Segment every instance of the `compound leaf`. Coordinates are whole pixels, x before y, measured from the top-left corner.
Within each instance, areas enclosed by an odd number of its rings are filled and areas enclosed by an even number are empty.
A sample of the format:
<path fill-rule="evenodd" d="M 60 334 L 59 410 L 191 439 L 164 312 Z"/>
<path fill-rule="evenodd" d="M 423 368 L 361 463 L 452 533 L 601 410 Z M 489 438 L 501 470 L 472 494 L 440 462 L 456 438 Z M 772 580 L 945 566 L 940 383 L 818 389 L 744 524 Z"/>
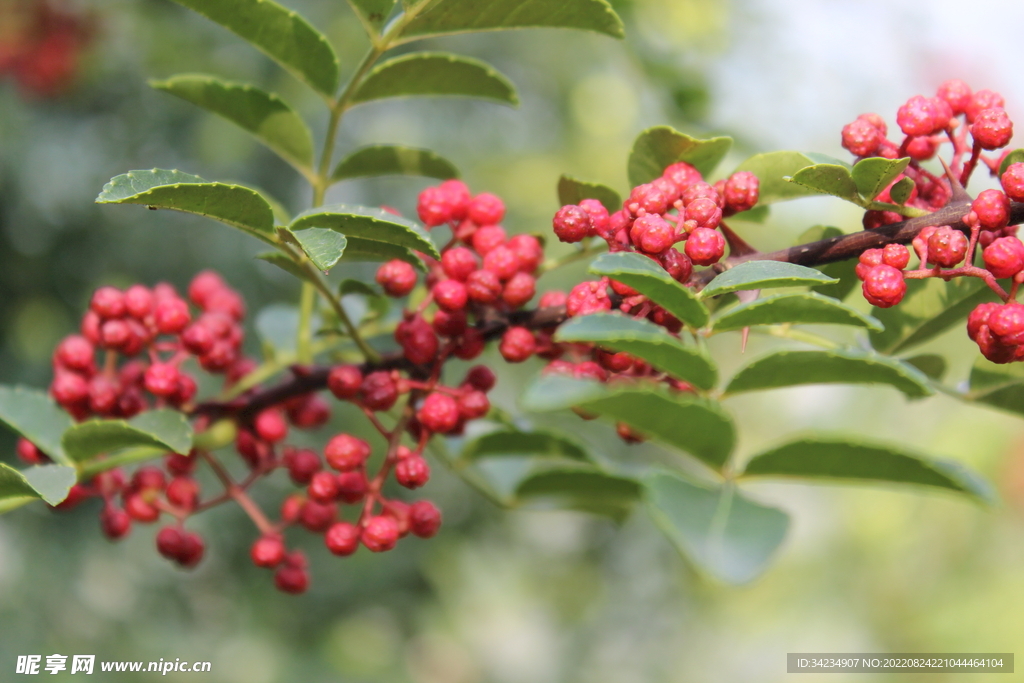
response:
<path fill-rule="evenodd" d="M 22 471 L 13 468 L 4 463 L 0 463 L 0 504 L 7 503 L 0 511 L 6 511 L 17 506 L 11 503 L 22 504 L 38 497 L 51 505 L 56 505 L 63 501 L 77 480 L 77 474 L 74 467 L 56 464 L 34 466 Z"/>
<path fill-rule="evenodd" d="M 322 228 L 334 230 L 346 236 L 351 243 L 353 238 L 383 243 L 420 251 L 439 259 L 441 255 L 425 230 L 414 222 L 382 210 L 350 205 L 337 204 L 309 210 L 297 216 L 289 228 L 293 233 L 310 228 Z"/>
<path fill-rule="evenodd" d="M 475 0 L 437 0 L 432 6 L 409 23 L 401 34 L 406 38 L 417 38 L 433 35 L 533 27 L 542 27 L 580 29 L 602 33 L 618 38 L 623 37 L 624 33 L 622 21 L 606 0 L 564 0 L 554 3 L 543 0 L 489 0 L 485 4 Z"/>
<path fill-rule="evenodd" d="M 607 276 L 637 290 L 664 308 L 681 321 L 695 328 L 704 327 L 710 318 L 710 313 L 694 292 L 676 281 L 664 270 L 647 257 L 632 252 L 604 253 L 589 266 L 590 273 Z"/>
<path fill-rule="evenodd" d="M 470 442 L 464 446 L 459 456 L 461 460 L 472 461 L 488 457 L 528 456 L 565 459 L 581 461 L 589 461 L 590 457 L 585 447 L 566 435 L 549 431 L 541 430 L 527 432 L 508 428 L 488 433 Z"/>
<path fill-rule="evenodd" d="M 8 386 L 0 385 L 0 420 L 21 436 L 30 441 L 57 463 L 71 464 L 61 445 L 61 436 L 73 423 L 69 415 L 59 408 L 51 398 L 44 392 L 19 386 Z"/>
<path fill-rule="evenodd" d="M 350 4 L 369 34 L 373 36 L 378 36 L 381 29 L 391 13 L 396 0 L 348 0 Z"/>
<path fill-rule="evenodd" d="M 757 299 L 751 302 L 732 307 L 717 315 L 713 323 L 713 329 L 717 332 L 741 329 L 748 326 L 790 323 L 799 324 L 834 324 L 851 325 L 880 331 L 883 327 L 878 320 L 842 303 L 838 300 L 812 292 L 783 294 Z"/>
<path fill-rule="evenodd" d="M 188 454 L 192 446 L 192 429 L 184 415 L 176 410 L 163 409 L 145 412 L 130 420 L 91 420 L 74 425 L 63 435 L 62 444 L 69 457 L 76 462 L 84 462 L 98 455 L 136 446 L 163 448 L 176 453 Z"/>
<path fill-rule="evenodd" d="M 596 199 L 611 213 L 617 211 L 622 208 L 622 199 L 616 191 L 602 184 L 582 181 L 567 175 L 562 175 L 559 180 L 557 189 L 559 201 L 561 205 L 579 204 L 583 199 Z"/>
<path fill-rule="evenodd" d="M 684 161 L 693 166 L 705 176 L 711 172 L 728 152 L 732 144 L 732 137 L 719 137 L 703 140 L 697 139 L 676 130 L 668 126 L 657 126 L 643 131 L 636 139 L 629 157 L 627 168 L 630 184 L 634 186 L 649 182 L 661 176 L 667 166 L 679 161 Z"/>
<path fill-rule="evenodd" d="M 870 157 L 857 162 L 850 173 L 861 196 L 868 201 L 872 200 L 902 172 L 910 162 L 910 158 L 906 157 L 899 159 L 888 159 L 881 157 Z"/>
<path fill-rule="evenodd" d="M 333 182 L 352 178 L 391 175 L 408 175 L 423 176 L 445 180 L 459 177 L 458 171 L 452 163 L 432 151 L 396 145 L 373 145 L 356 150 L 339 162 L 332 175 Z"/>
<path fill-rule="evenodd" d="M 849 168 L 844 165 L 820 163 L 799 170 L 791 176 L 791 182 L 811 189 L 818 193 L 833 195 L 854 203 L 860 203 L 857 185 L 852 176 Z"/>
<path fill-rule="evenodd" d="M 318 269 L 326 273 L 342 258 L 347 246 L 347 240 L 345 236 L 331 229 L 319 228 L 308 228 L 293 233 L 303 250 Z"/>
<path fill-rule="evenodd" d="M 759 193 L 758 204 L 759 206 L 818 194 L 815 190 L 786 180 L 800 170 L 815 163 L 807 155 L 794 151 L 775 151 L 752 156 L 737 167 L 734 172 L 749 171 L 759 178 Z"/>
<path fill-rule="evenodd" d="M 703 299 L 734 291 L 763 289 L 794 286 L 832 284 L 839 281 L 814 269 L 787 262 L 764 260 L 754 260 L 741 263 L 718 275 L 698 295 Z"/>
<path fill-rule="evenodd" d="M 641 490 L 639 483 L 633 479 L 609 474 L 598 470 L 574 467 L 545 469 L 531 474 L 518 484 L 514 494 L 518 502 L 549 500 L 563 507 L 606 516 L 621 522 L 640 498 Z"/>

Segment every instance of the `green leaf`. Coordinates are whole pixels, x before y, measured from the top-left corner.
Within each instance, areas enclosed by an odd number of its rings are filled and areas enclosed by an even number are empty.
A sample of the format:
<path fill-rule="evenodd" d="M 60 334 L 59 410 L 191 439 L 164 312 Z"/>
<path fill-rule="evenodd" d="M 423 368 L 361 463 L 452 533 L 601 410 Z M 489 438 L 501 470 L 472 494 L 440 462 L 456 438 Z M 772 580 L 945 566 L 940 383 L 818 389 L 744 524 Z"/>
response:
<path fill-rule="evenodd" d="M 614 190 L 602 184 L 582 181 L 564 174 L 559 179 L 557 190 L 560 204 L 565 205 L 577 204 L 584 199 L 597 199 L 611 213 L 617 211 L 622 208 L 622 200 L 620 195 Z"/>
<path fill-rule="evenodd" d="M 891 187 L 889 192 L 890 198 L 893 202 L 899 205 L 904 205 L 909 198 L 915 186 L 914 181 L 908 177 L 904 177 L 897 182 Z"/>
<path fill-rule="evenodd" d="M 407 39 L 433 35 L 533 27 L 567 28 L 592 31 L 620 38 L 624 36 L 623 23 L 606 0 L 564 0 L 554 3 L 543 0 L 488 0 L 485 4 L 475 0 L 437 0 L 432 6 L 409 23 L 401 35 Z"/>
<path fill-rule="evenodd" d="M 637 290 L 664 308 L 677 318 L 692 327 L 697 328 L 705 326 L 711 315 L 693 291 L 677 282 L 662 268 L 646 257 L 639 254 L 628 252 L 604 253 L 589 266 L 590 273 L 607 276 Z"/>
<path fill-rule="evenodd" d="M 559 326 L 554 337 L 556 342 L 579 342 L 592 343 L 609 350 L 627 353 L 642 359 L 658 369 L 702 389 L 712 388 L 718 380 L 717 369 L 708 357 L 695 348 L 685 346 L 680 340 L 652 322 L 612 313 L 603 314 L 599 313 L 573 318 Z"/>
<path fill-rule="evenodd" d="M 38 497 L 26 496 L 13 496 L 15 497 L 5 498 L 0 497 L 0 514 L 4 514 L 39 499 Z"/>
<path fill-rule="evenodd" d="M 687 452 L 716 469 L 724 464 L 735 443 L 735 430 L 731 419 L 718 403 L 704 400 L 690 394 L 672 393 L 656 385 L 645 383 L 627 386 L 618 385 L 610 387 L 602 383 L 578 380 L 558 375 L 548 375 L 540 378 L 529 385 L 520 400 L 524 409 L 534 412 L 549 412 L 577 407 L 600 416 L 608 420 L 625 422 L 640 432 L 670 446 Z"/>
<path fill-rule="evenodd" d="M 867 200 L 872 200 L 902 172 L 910 162 L 910 158 L 906 157 L 898 159 L 888 159 L 881 157 L 869 157 L 857 162 L 850 173 L 861 196 Z"/>
<path fill-rule="evenodd" d="M 998 173 L 1001 177 L 1012 163 L 1017 163 L 1024 162 L 1024 149 L 1018 149 L 1011 152 L 1001 161 Z"/>
<path fill-rule="evenodd" d="M 529 475 L 516 488 L 515 495 L 517 502 L 540 500 L 551 500 L 560 506 L 606 516 L 621 522 L 640 498 L 641 491 L 639 483 L 633 479 L 607 474 L 597 469 L 569 468 L 546 469 Z"/>
<path fill-rule="evenodd" d="M 61 445 L 61 436 L 73 423 L 69 415 L 59 408 L 46 393 L 25 387 L 0 385 L 0 420 L 18 434 L 30 441 L 57 463 L 71 464 Z"/>
<path fill-rule="evenodd" d="M 956 462 L 931 459 L 886 446 L 859 443 L 838 439 L 804 438 L 767 451 L 752 458 L 745 469 L 743 477 L 772 476 L 901 483 L 945 488 L 988 501 L 993 499 L 993 493 L 985 481 Z"/>
<path fill-rule="evenodd" d="M 873 315 L 881 321 L 885 328 L 883 332 L 872 332 L 869 336 L 872 347 L 884 353 L 893 354 L 928 341 L 956 324 L 961 323 L 975 306 L 985 302 L 998 301 L 997 297 L 982 281 L 975 278 L 957 278 L 947 283 L 937 278 L 920 280 L 907 280 L 907 292 L 900 305 L 887 309 L 873 309 Z"/>
<path fill-rule="evenodd" d="M 758 205 L 765 205 L 818 194 L 814 190 L 786 180 L 800 170 L 815 163 L 806 154 L 793 151 L 778 151 L 759 154 L 749 158 L 737 167 L 734 172 L 747 171 L 754 173 L 759 179 L 759 192 Z"/>
<path fill-rule="evenodd" d="M 679 161 L 684 161 L 692 165 L 705 176 L 711 173 L 728 152 L 732 144 L 732 137 L 718 137 L 705 140 L 700 140 L 675 130 L 668 126 L 657 126 L 643 131 L 635 141 L 629 158 L 627 167 L 630 184 L 634 186 L 649 182 L 661 176 L 667 166 Z"/>
<path fill-rule="evenodd" d="M 914 367 L 897 359 L 855 349 L 837 350 L 784 351 L 776 352 L 755 361 L 740 370 L 729 383 L 726 392 L 732 394 L 746 391 L 777 388 L 808 384 L 843 383 L 852 384 L 889 384 L 911 398 L 927 396 L 933 393 L 926 376 Z"/>
<path fill-rule="evenodd" d="M 352 178 L 392 175 L 417 175 L 445 180 L 459 177 L 458 171 L 452 163 L 431 151 L 396 145 L 372 145 L 355 151 L 339 162 L 332 175 L 332 181 L 339 181 Z"/>
<path fill-rule="evenodd" d="M 414 222 L 382 210 L 358 206 L 338 204 L 309 210 L 297 216 L 289 228 L 293 233 L 310 228 L 322 228 L 334 230 L 348 237 L 351 245 L 353 238 L 399 246 L 420 251 L 439 259 L 440 254 L 426 231 Z"/>
<path fill-rule="evenodd" d="M 971 370 L 969 384 L 970 390 L 967 397 L 977 402 L 1019 415 L 1024 415 L 1024 363 L 994 364 L 979 355 Z"/>
<path fill-rule="evenodd" d="M 347 236 L 348 244 L 341 260 L 345 262 L 382 262 L 397 259 L 405 261 L 421 271 L 426 272 L 426 268 L 422 260 L 412 250 L 402 246 L 373 240 Z"/>
<path fill-rule="evenodd" d="M 786 262 L 763 260 L 754 260 L 741 263 L 715 277 L 698 295 L 703 299 L 729 292 L 809 285 L 831 284 L 839 281 L 814 269 Z"/>
<path fill-rule="evenodd" d="M 783 511 L 757 503 L 748 498 L 732 484 L 718 485 L 692 482 L 669 473 L 655 473 L 644 479 L 644 492 L 649 514 L 685 558 L 701 571 L 727 583 L 740 584 L 751 581 L 764 571 L 786 535 L 790 518 Z"/>
<path fill-rule="evenodd" d="M 138 204 L 156 208 L 171 209 L 204 216 L 229 224 L 267 242 L 274 242 L 274 216 L 271 206 L 259 193 L 238 185 L 205 182 L 202 178 L 174 170 L 153 169 L 131 171 L 113 178 L 106 184 L 95 202 L 102 204 Z"/>
<path fill-rule="evenodd" d="M 935 354 L 922 354 L 912 357 L 903 359 L 903 361 L 915 367 L 932 380 L 941 380 L 947 369 L 947 363 L 943 357 Z"/>
<path fill-rule="evenodd" d="M 339 77 L 339 64 L 337 56 L 327 40 L 302 17 L 270 0 L 175 0 L 236 34 L 273 59 L 298 78 L 325 96 L 331 97 L 337 88 Z"/>
<path fill-rule="evenodd" d="M 848 167 L 835 164 L 816 164 L 800 170 L 791 176 L 791 182 L 812 189 L 819 193 L 830 194 L 854 203 L 861 204 L 857 186 Z"/>
<path fill-rule="evenodd" d="M 346 279 L 341 282 L 339 286 L 339 295 L 344 296 L 351 294 L 358 294 L 373 297 L 381 296 L 380 293 L 367 283 L 358 280 Z"/>
<path fill-rule="evenodd" d="M 0 500 L 41 498 L 50 505 L 57 505 L 65 499 L 72 486 L 76 483 L 77 477 L 75 468 L 64 465 L 43 465 L 31 467 L 23 471 L 12 468 L 4 463 L 0 463 Z"/>
<path fill-rule="evenodd" d="M 340 260 L 347 246 L 347 241 L 345 236 L 331 229 L 319 228 L 308 228 L 293 233 L 303 250 L 318 269 L 326 273 Z"/>
<path fill-rule="evenodd" d="M 178 453 L 188 453 L 192 445 L 192 430 L 184 414 L 174 410 L 165 409 L 145 412 L 130 420 L 91 420 L 74 425 L 64 435 L 62 440 L 63 446 L 69 457 L 76 462 L 84 462 L 98 455 L 136 446 L 148 446 L 165 449 Z"/>
<path fill-rule="evenodd" d="M 513 83 L 484 61 L 452 54 L 436 52 L 418 52 L 393 58 L 373 68 L 367 75 L 354 94 L 351 101 L 357 103 L 393 97 L 426 96 L 463 96 L 488 99 L 517 106 L 519 102 Z"/>
<path fill-rule="evenodd" d="M 395 0 L 348 0 L 350 4 L 367 31 L 372 36 L 379 36 L 382 27 L 390 15 L 395 4 Z"/>
<path fill-rule="evenodd" d="M 309 169 L 313 163 L 313 146 L 311 134 L 304 120 L 275 94 L 266 92 L 248 84 L 223 81 L 212 76 L 188 74 L 176 76 L 164 81 L 150 81 L 150 86 L 181 98 L 222 117 L 234 123 L 250 133 L 284 159 L 300 169 Z"/>
<path fill-rule="evenodd" d="M 293 260 L 281 252 L 274 251 L 270 252 L 264 252 L 256 255 L 255 258 L 259 259 L 272 264 L 299 279 L 305 282 L 311 282 L 308 274 Z"/>
<path fill-rule="evenodd" d="M 788 323 L 803 324 L 835 324 L 850 325 L 879 330 L 882 329 L 881 322 L 835 299 L 811 292 L 803 293 L 783 294 L 759 299 L 730 308 L 717 315 L 713 323 L 713 329 L 717 332 L 740 329 L 750 326 Z"/>
<path fill-rule="evenodd" d="M 526 432 L 511 428 L 507 428 L 488 433 L 466 444 L 461 451 L 459 458 L 464 461 L 474 461 L 482 458 L 493 457 L 526 456 L 576 460 L 586 462 L 590 457 L 585 447 L 566 435 L 550 431 L 540 430 Z"/>

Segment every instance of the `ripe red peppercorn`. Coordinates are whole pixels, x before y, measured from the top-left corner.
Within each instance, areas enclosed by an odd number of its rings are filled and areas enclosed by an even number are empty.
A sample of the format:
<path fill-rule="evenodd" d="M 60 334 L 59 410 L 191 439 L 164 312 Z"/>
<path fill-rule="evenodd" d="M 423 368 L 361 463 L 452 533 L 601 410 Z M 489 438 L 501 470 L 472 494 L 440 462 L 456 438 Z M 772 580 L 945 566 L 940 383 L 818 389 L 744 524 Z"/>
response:
<path fill-rule="evenodd" d="M 553 218 L 553 229 L 555 234 L 561 242 L 570 243 L 580 242 L 591 234 L 593 227 L 591 216 L 586 210 L 577 205 L 567 205 L 560 208 Z"/>
<path fill-rule="evenodd" d="M 441 309 L 451 312 L 464 309 L 468 301 L 468 294 L 465 285 L 460 281 L 453 279 L 449 279 L 441 281 L 434 285 L 432 291 L 434 300 Z"/>
<path fill-rule="evenodd" d="M 412 504 L 409 511 L 409 519 L 410 531 L 415 535 L 421 538 L 431 538 L 437 533 L 441 525 L 442 519 L 441 513 L 435 505 L 429 501 L 421 500 Z"/>
<path fill-rule="evenodd" d="M 358 367 L 351 365 L 333 366 L 328 375 L 328 387 L 334 396 L 341 400 L 350 399 L 357 395 L 363 380 L 363 375 Z"/>
<path fill-rule="evenodd" d="M 268 568 L 273 568 L 279 565 L 285 558 L 286 552 L 286 548 L 280 536 L 274 535 L 260 537 L 254 542 L 250 550 L 250 556 L 254 564 L 259 567 Z"/>
<path fill-rule="evenodd" d="M 256 433 L 262 440 L 272 443 L 277 443 L 284 440 L 287 436 L 288 432 L 288 427 L 287 422 L 279 410 L 275 409 L 266 409 L 258 414 L 254 422 Z"/>
<path fill-rule="evenodd" d="M 340 556 L 348 556 L 354 554 L 358 548 L 360 539 L 360 531 L 356 526 L 347 522 L 337 522 L 329 528 L 325 534 L 325 543 L 328 549 L 332 554 Z"/>
<path fill-rule="evenodd" d="M 906 285 L 902 273 L 895 268 L 883 264 L 872 268 L 865 279 L 862 287 L 864 296 L 872 305 L 882 308 L 892 307 L 901 301 L 906 291 Z"/>
<path fill-rule="evenodd" d="M 393 549 L 397 543 L 399 536 L 399 524 L 392 516 L 381 515 L 369 517 L 361 533 L 361 541 L 371 552 L 383 552 Z"/>
<path fill-rule="evenodd" d="M 409 294 L 415 286 L 417 281 L 417 275 L 413 266 L 403 260 L 393 259 L 380 266 L 376 275 L 376 280 L 388 295 L 397 298 Z"/>
<path fill-rule="evenodd" d="M 340 471 L 354 470 L 362 467 L 371 454 L 371 447 L 367 442 L 349 434 L 339 434 L 331 439 L 325 446 L 324 453 L 328 464 L 333 468 Z"/>
<path fill-rule="evenodd" d="M 517 363 L 525 361 L 535 353 L 537 349 L 536 339 L 531 331 L 524 327 L 514 326 L 505 331 L 499 346 L 499 351 L 505 360 L 512 363 Z"/>
<path fill-rule="evenodd" d="M 308 488 L 309 497 L 313 500 L 319 503 L 325 504 L 333 502 L 338 496 L 337 482 L 334 474 L 327 471 L 321 471 L 312 475 Z"/>
<path fill-rule="evenodd" d="M 1006 145 L 1012 137 L 1013 131 L 1013 125 L 1005 111 L 1001 106 L 980 111 L 971 125 L 971 134 L 975 142 L 980 145 L 982 149 L 989 150 L 997 149 Z"/>
<path fill-rule="evenodd" d="M 404 487 L 411 489 L 416 489 L 426 484 L 429 479 L 430 473 L 430 469 L 426 460 L 420 456 L 411 456 L 399 461 L 395 466 L 395 477 L 397 482 Z"/>
<path fill-rule="evenodd" d="M 1015 236 L 997 238 L 983 250 L 983 258 L 986 268 L 997 278 L 1007 278 L 1012 277 L 1024 269 L 1024 244 Z"/>
<path fill-rule="evenodd" d="M 459 419 L 459 410 L 456 400 L 449 395 L 435 392 L 428 395 L 417 412 L 417 418 L 422 425 L 432 432 L 439 433 L 447 433 L 457 426 Z"/>
<path fill-rule="evenodd" d="M 963 233 L 948 226 L 939 226 L 928 239 L 928 259 L 929 263 L 943 267 L 952 268 L 964 260 L 969 243 L 967 238 Z"/>
<path fill-rule="evenodd" d="M 363 380 L 360 389 L 362 403 L 366 408 L 376 411 L 385 411 L 390 409 L 396 401 L 398 396 L 397 386 L 388 371 L 377 371 L 367 375 Z"/>
<path fill-rule="evenodd" d="M 477 259 L 469 249 L 464 247 L 454 247 L 443 252 L 441 259 L 441 266 L 446 275 L 453 280 L 464 282 L 472 272 L 478 268 Z"/>
<path fill-rule="evenodd" d="M 723 236 L 717 231 L 707 228 L 697 227 L 689 236 L 685 243 L 684 251 L 694 264 L 708 266 L 718 262 L 724 254 L 726 244 Z"/>

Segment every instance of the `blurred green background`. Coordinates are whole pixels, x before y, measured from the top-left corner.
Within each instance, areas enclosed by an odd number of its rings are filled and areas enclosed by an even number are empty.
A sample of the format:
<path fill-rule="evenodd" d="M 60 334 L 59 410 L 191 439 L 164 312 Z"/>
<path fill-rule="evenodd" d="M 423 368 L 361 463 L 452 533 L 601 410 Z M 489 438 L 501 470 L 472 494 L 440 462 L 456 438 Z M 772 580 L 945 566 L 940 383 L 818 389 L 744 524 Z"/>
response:
<path fill-rule="evenodd" d="M 65 514 L 32 505 L 0 518 L 0 680 L 12 680 L 17 654 L 96 654 L 99 660 L 209 660 L 212 674 L 168 674 L 166 681 L 499 683 L 787 680 L 786 652 L 1013 652 L 1024 640 L 1024 422 L 940 396 L 911 404 L 890 388 L 805 387 L 730 399 L 740 426 L 740 452 L 750 454 L 800 429 L 867 435 L 970 464 L 996 483 L 1004 503 L 990 510 L 941 494 L 871 488 L 757 484 L 755 495 L 792 513 L 792 530 L 768 574 L 744 588 L 722 587 L 695 576 L 641 512 L 619 527 L 577 513 L 499 511 L 438 467 L 424 493 L 443 507 L 447 523 L 433 541 L 407 540 L 391 553 L 334 559 L 308 534 L 293 537 L 311 556 L 314 586 L 300 598 L 281 595 L 247 557 L 254 530 L 239 509 L 221 508 L 196 520 L 209 542 L 208 557 L 194 573 L 177 572 L 153 552 L 152 529 L 139 526 L 120 545 L 107 544 L 98 531 L 96 500 Z M 523 105 L 517 109 L 466 100 L 397 101 L 359 107 L 343 123 L 340 147 L 388 141 L 430 147 L 456 162 L 473 191 L 493 191 L 507 200 L 509 232 L 548 231 L 561 172 L 625 189 L 625 161 L 633 137 L 646 126 L 667 123 L 692 134 L 730 133 L 738 143 L 723 172 L 754 152 L 787 148 L 841 155 L 839 128 L 863 111 L 879 111 L 892 125 L 898 104 L 952 76 L 1003 92 L 1011 116 L 1024 111 L 1024 82 L 1015 33 L 1024 9 L 989 0 L 970 4 L 893 2 L 819 3 L 809 0 L 638 0 L 615 2 L 627 25 L 625 42 L 576 32 L 537 30 L 437 39 L 417 47 L 449 49 L 488 60 L 517 83 Z M 182 288 L 197 270 L 214 267 L 245 295 L 253 315 L 268 304 L 294 304 L 299 288 L 288 276 L 252 258 L 261 245 L 216 223 L 135 207 L 97 207 L 92 201 L 108 178 L 132 168 L 176 168 L 211 179 L 232 179 L 258 186 L 297 212 L 310 198 L 293 170 L 229 124 L 147 87 L 146 80 L 183 72 L 209 72 L 275 89 L 323 130 L 319 101 L 240 39 L 166 0 L 83 0 L 66 6 L 95 18 L 95 34 L 73 86 L 55 98 L 30 97 L 9 80 L 0 81 L 0 382 L 46 386 L 51 347 L 71 330 L 96 285 L 168 281 Z M 859 230 L 858 215 L 836 200 L 813 199 L 776 207 L 766 224 L 738 226 L 748 239 L 766 250 L 783 246 L 816 222 Z M 348 70 L 366 47 L 360 26 L 342 0 L 288 0 L 329 36 Z M 424 179 L 384 179 L 335 185 L 328 200 L 392 205 L 411 215 Z M 654 446 L 622 446 L 607 427 L 559 415 L 544 420 L 576 432 L 603 455 L 625 467 L 668 457 Z M 953 382 L 964 378 L 977 351 L 958 328 L 924 347 L 949 357 Z M 540 365 L 504 370 L 494 400 L 513 411 L 518 391 Z M 826 680 L 931 681 L 1009 680 L 995 675 L 847 675 Z M 307 438 L 312 444 L 341 429 L 362 430 L 356 415 L 339 410 L 330 426 Z M 567 286 L 585 273 L 583 263 L 545 277 L 539 289 Z M 726 374 L 741 361 L 736 339 L 726 339 L 715 350 Z M 277 479 L 261 495 L 273 507 L 288 487 Z M 13 437 L 0 433 L 0 458 L 13 464 Z M 336 276 L 369 277 L 374 269 L 346 266 Z M 156 674 L 116 674 L 114 680 L 153 680 Z M 747 357 L 771 344 L 754 336 Z"/>

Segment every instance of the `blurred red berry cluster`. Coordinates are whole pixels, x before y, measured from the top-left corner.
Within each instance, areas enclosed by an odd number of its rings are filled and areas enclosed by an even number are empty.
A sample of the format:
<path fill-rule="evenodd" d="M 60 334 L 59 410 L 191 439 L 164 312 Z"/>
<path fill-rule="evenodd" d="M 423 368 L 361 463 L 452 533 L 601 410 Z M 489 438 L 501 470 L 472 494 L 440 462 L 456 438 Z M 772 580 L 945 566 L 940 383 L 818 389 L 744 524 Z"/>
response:
<path fill-rule="evenodd" d="M 52 0 L 0 0 L 0 76 L 9 75 L 17 82 L 23 92 L 36 97 L 51 97 L 57 95 L 72 83 L 77 72 L 82 53 L 91 41 L 94 32 L 93 19 Z"/>

